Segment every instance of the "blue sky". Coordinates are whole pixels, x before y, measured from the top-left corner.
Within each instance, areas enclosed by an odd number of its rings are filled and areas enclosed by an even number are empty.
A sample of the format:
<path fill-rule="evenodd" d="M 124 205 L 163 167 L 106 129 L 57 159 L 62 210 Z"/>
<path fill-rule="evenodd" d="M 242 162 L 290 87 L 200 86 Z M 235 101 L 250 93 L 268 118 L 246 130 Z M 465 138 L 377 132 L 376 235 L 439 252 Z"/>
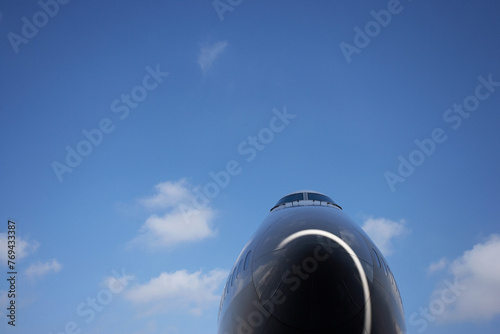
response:
<path fill-rule="evenodd" d="M 499 4 L 495 1 L 278 1 L 85 1 L 21 1 L 0 4 L 1 154 L 0 269 L 7 278 L 7 220 L 17 222 L 16 329 L 7 324 L 8 285 L 5 278 L 0 285 L 0 332 L 36 333 L 122 333 L 215 334 L 219 297 L 227 274 L 244 245 L 279 197 L 299 189 L 315 189 L 332 197 L 356 223 L 366 229 L 385 254 L 401 290 L 409 333 L 497 333 L 500 325 L 500 235 L 497 205 L 499 184 L 500 66 L 500 35 Z"/>

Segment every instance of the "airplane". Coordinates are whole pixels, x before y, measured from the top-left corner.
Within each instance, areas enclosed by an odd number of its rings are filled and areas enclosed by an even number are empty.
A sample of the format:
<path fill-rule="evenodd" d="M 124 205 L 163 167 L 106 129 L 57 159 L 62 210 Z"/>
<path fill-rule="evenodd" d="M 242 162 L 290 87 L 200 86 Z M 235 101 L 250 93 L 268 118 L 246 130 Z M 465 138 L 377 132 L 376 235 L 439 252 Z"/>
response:
<path fill-rule="evenodd" d="M 316 191 L 298 191 L 285 196 L 277 202 L 250 240 L 244 247 L 230 272 L 221 297 L 218 319 L 218 334 L 302 334 L 306 333 L 323 334 L 344 333 L 357 334 L 395 334 L 406 333 L 404 311 L 400 292 L 393 275 L 380 251 L 363 230 L 348 217 L 330 197 Z"/>

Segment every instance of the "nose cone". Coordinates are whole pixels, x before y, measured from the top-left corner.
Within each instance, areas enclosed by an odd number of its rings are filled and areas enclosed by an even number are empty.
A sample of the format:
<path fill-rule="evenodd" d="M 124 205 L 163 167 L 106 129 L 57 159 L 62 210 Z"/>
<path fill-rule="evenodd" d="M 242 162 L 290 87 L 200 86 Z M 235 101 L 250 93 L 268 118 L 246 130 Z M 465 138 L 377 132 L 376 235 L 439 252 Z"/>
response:
<path fill-rule="evenodd" d="M 357 256 L 355 250 L 340 237 L 335 234 L 317 229 L 297 231 L 281 237 L 276 235 L 276 231 L 269 230 L 262 240 L 267 250 L 253 260 L 253 278 L 256 291 L 261 303 L 272 316 L 288 328 L 292 328 L 300 332 L 333 330 L 337 332 L 362 333 L 367 325 L 367 304 L 370 286 L 373 276 L 371 264 Z M 353 248 L 363 248 L 359 245 Z M 350 232 L 351 239 L 354 232 Z M 275 246 L 270 247 L 274 242 Z"/>

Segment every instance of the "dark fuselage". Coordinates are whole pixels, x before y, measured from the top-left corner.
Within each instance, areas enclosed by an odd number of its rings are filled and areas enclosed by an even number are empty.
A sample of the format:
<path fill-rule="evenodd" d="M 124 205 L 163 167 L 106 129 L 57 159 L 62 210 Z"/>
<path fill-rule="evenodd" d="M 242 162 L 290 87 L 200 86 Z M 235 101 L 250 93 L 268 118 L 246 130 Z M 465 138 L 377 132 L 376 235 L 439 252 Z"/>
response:
<path fill-rule="evenodd" d="M 403 308 L 399 290 L 387 263 L 378 249 L 364 232 L 344 214 L 340 207 L 316 201 L 298 201 L 274 208 L 242 251 L 230 273 L 223 292 L 219 311 L 218 334 L 286 334 L 313 333 L 321 334 L 342 333 L 360 333 L 389 334 L 406 332 Z"/>

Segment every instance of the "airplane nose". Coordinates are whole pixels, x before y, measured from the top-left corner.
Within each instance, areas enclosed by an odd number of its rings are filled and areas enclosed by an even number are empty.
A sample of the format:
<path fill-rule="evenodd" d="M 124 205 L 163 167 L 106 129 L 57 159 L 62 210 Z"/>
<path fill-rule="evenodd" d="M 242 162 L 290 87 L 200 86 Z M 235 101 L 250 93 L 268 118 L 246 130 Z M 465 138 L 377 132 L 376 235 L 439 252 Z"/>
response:
<path fill-rule="evenodd" d="M 264 235 L 262 241 L 265 250 L 253 259 L 253 279 L 256 291 L 260 301 L 269 314 L 280 323 L 299 332 L 333 330 L 349 333 L 364 333 L 366 326 L 370 327 L 371 309 L 368 301 L 371 281 L 373 277 L 371 262 L 360 258 L 349 244 L 335 234 L 321 230 L 301 230 L 286 236 L 279 237 L 272 231 L 267 232 L 273 235 Z"/>

